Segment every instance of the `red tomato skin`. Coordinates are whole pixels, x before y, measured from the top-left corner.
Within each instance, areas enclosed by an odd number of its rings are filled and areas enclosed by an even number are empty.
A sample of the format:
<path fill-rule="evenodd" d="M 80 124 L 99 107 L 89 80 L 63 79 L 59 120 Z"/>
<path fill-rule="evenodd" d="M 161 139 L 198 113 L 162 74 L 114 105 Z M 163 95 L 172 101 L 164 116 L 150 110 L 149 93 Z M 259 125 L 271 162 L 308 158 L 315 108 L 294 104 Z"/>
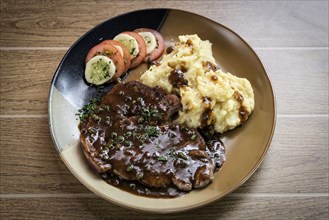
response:
<path fill-rule="evenodd" d="M 131 60 L 130 69 L 132 69 L 140 65 L 143 61 L 146 55 L 146 45 L 144 40 L 142 36 L 141 36 L 135 32 L 125 31 L 127 32 L 122 32 L 122 34 L 127 34 L 136 39 L 137 42 L 139 47 L 139 51 L 138 56 Z"/>
<path fill-rule="evenodd" d="M 139 28 L 133 31 L 136 32 L 151 32 L 155 37 L 157 41 L 157 47 L 153 50 L 151 54 L 146 55 L 146 56 L 143 61 L 145 62 L 152 61 L 153 61 L 161 57 L 164 51 L 165 47 L 164 39 L 162 35 L 157 31 L 149 28 Z"/>
<path fill-rule="evenodd" d="M 110 44 L 121 47 L 123 52 L 124 65 L 125 67 L 123 73 L 127 72 L 129 68 L 131 63 L 131 59 L 129 51 L 125 48 L 123 44 L 118 41 L 112 40 L 105 40 L 100 43 L 102 44 Z"/>
<path fill-rule="evenodd" d="M 91 59 L 96 56 L 99 55 L 103 55 L 108 57 L 113 60 L 114 63 L 116 67 L 116 72 L 115 74 L 110 81 L 114 81 L 124 73 L 124 68 L 125 70 L 124 64 L 124 60 L 117 48 L 115 47 L 111 44 L 101 44 L 101 43 L 91 48 L 86 57 L 86 63 Z"/>

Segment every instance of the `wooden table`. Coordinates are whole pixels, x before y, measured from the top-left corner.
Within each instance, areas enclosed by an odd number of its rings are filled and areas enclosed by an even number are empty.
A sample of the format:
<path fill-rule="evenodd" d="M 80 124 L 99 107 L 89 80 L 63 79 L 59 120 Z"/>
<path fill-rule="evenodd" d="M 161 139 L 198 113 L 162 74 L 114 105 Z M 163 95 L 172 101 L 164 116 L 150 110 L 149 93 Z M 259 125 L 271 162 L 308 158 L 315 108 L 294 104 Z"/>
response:
<path fill-rule="evenodd" d="M 177 219 L 291 219 L 296 218 L 327 219 L 329 214 L 328 157 L 328 1 L 148 1 L 41 1 L 12 1 L 2 0 L 1 4 L 0 71 L 0 119 L 1 127 L 0 142 L 1 156 L 0 160 L 1 170 L 0 176 L 1 194 L 1 219 L 50 219 L 101 219 L 105 218 L 122 219 L 160 219 L 164 218 Z M 225 25 L 239 33 L 257 52 L 267 69 L 276 93 L 277 109 L 277 125 L 271 146 L 263 163 L 251 178 L 240 188 L 228 196 L 207 206 L 189 212 L 167 215 L 146 214 L 124 209 L 99 198 L 83 186 L 67 169 L 56 152 L 50 137 L 47 112 L 48 96 L 51 80 L 60 61 L 68 48 L 83 34 L 97 24 L 111 17 L 133 10 L 145 8 L 162 7 L 176 8 L 198 13 Z"/>

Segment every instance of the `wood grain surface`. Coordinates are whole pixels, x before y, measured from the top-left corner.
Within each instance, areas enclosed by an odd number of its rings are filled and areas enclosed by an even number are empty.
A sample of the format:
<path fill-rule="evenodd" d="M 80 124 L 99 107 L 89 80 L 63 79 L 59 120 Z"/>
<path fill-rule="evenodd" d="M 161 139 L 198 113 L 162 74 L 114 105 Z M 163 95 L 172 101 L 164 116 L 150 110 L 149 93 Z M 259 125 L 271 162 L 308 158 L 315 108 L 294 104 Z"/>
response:
<path fill-rule="evenodd" d="M 89 0 L 77 1 L 2 0 L 0 12 L 0 195 L 0 219 L 247 219 L 329 219 L 329 142 L 328 71 L 329 67 L 328 60 L 328 1 L 159 1 L 93 1 Z M 62 162 L 55 149 L 50 136 L 47 111 L 49 86 L 59 63 L 69 47 L 82 35 L 91 28 L 109 18 L 133 10 L 162 7 L 175 8 L 200 14 L 229 27 L 243 37 L 256 51 L 266 68 L 275 90 L 278 114 L 276 129 L 271 146 L 262 164 L 248 181 L 232 194 L 207 206 L 187 212 L 168 215 L 147 214 L 125 209 L 102 199 L 93 194 L 74 177 Z"/>
<path fill-rule="evenodd" d="M 80 197 L 66 198 L 11 198 L 1 199 L 0 210 L 9 210 L 2 215 L 6 219 L 28 218 L 27 216 L 32 219 L 44 219 L 49 216 L 52 219 L 144 219 L 181 219 L 185 220 L 196 219 L 326 219 L 328 216 L 328 199 L 324 197 L 283 197 L 275 197 L 230 196 L 207 206 L 186 212 L 167 215 L 162 215 L 143 213 L 125 209 L 109 203 L 102 199 L 92 197 L 78 198 Z M 14 211 L 15 215 L 10 214 Z"/>
<path fill-rule="evenodd" d="M 19 1 L 2 1 L 1 14 L 2 33 L 0 44 L 3 47 L 13 46 L 18 47 L 30 47 L 41 46 L 48 47 L 69 46 L 80 36 L 91 28 L 105 20 L 128 11 L 149 8 L 173 8 L 185 10 L 199 14 L 221 23 L 233 29 L 243 37 L 253 46 L 261 47 L 268 46 L 295 46 L 299 47 L 312 46 L 328 46 L 328 22 L 328 3 L 324 1 L 221 1 L 186 1 L 182 0 L 176 1 L 141 1 L 137 0 L 129 1 L 92 1 L 88 0 L 78 1 L 33 1 L 29 4 L 26 0 Z"/>

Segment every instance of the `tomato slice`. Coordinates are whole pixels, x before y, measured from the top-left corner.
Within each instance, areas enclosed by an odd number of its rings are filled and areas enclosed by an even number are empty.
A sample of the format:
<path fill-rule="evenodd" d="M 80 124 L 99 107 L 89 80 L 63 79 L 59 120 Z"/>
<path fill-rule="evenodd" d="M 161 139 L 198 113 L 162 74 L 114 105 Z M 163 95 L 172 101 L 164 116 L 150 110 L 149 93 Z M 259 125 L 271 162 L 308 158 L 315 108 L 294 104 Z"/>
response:
<path fill-rule="evenodd" d="M 86 63 L 91 59 L 96 56 L 99 55 L 103 55 L 108 57 L 113 60 L 114 63 L 116 67 L 116 72 L 114 76 L 112 77 L 111 81 L 113 81 L 115 80 L 123 74 L 125 69 L 124 62 L 124 60 L 117 48 L 115 47 L 111 44 L 102 44 L 102 43 L 93 47 L 88 53 L 86 57 Z"/>
<path fill-rule="evenodd" d="M 149 28 L 139 28 L 133 31 L 136 32 L 151 32 L 155 37 L 157 41 L 157 47 L 148 55 L 144 58 L 143 62 L 153 61 L 159 58 L 163 54 L 165 47 L 164 39 L 161 34 L 157 31 Z"/>
<path fill-rule="evenodd" d="M 130 69 L 131 67 L 131 69 L 136 67 L 142 63 L 144 58 L 145 58 L 146 54 L 146 45 L 144 41 L 143 37 L 142 37 L 138 34 L 136 32 L 132 32 L 126 31 L 128 32 L 122 32 L 122 34 L 127 34 L 136 39 L 137 42 L 139 47 L 139 51 L 138 56 L 131 60 Z"/>
<path fill-rule="evenodd" d="M 115 46 L 117 46 L 121 48 L 123 53 L 124 67 L 125 67 L 123 73 L 127 72 L 129 68 L 131 63 L 131 59 L 129 51 L 125 48 L 123 44 L 118 41 L 112 40 L 105 40 L 99 44 L 111 44 Z"/>

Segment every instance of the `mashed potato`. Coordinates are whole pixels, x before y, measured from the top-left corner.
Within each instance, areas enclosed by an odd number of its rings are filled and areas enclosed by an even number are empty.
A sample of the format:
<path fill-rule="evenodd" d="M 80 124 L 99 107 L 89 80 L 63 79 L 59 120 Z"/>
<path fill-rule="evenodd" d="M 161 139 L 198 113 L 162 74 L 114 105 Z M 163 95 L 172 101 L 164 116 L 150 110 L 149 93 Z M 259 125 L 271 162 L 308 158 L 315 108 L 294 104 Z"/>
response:
<path fill-rule="evenodd" d="M 152 87 L 159 86 L 171 93 L 178 93 L 181 98 L 182 108 L 176 122 L 180 124 L 185 124 L 190 127 L 195 128 L 211 127 L 217 132 L 221 133 L 232 129 L 246 121 L 248 117 L 254 109 L 254 94 L 250 82 L 246 79 L 237 77 L 229 73 L 224 73 L 216 67 L 215 60 L 212 54 L 211 43 L 208 41 L 203 41 L 196 35 L 179 36 L 179 40 L 170 54 L 164 56 L 159 65 L 154 65 L 142 75 L 141 79 L 144 84 Z"/>

